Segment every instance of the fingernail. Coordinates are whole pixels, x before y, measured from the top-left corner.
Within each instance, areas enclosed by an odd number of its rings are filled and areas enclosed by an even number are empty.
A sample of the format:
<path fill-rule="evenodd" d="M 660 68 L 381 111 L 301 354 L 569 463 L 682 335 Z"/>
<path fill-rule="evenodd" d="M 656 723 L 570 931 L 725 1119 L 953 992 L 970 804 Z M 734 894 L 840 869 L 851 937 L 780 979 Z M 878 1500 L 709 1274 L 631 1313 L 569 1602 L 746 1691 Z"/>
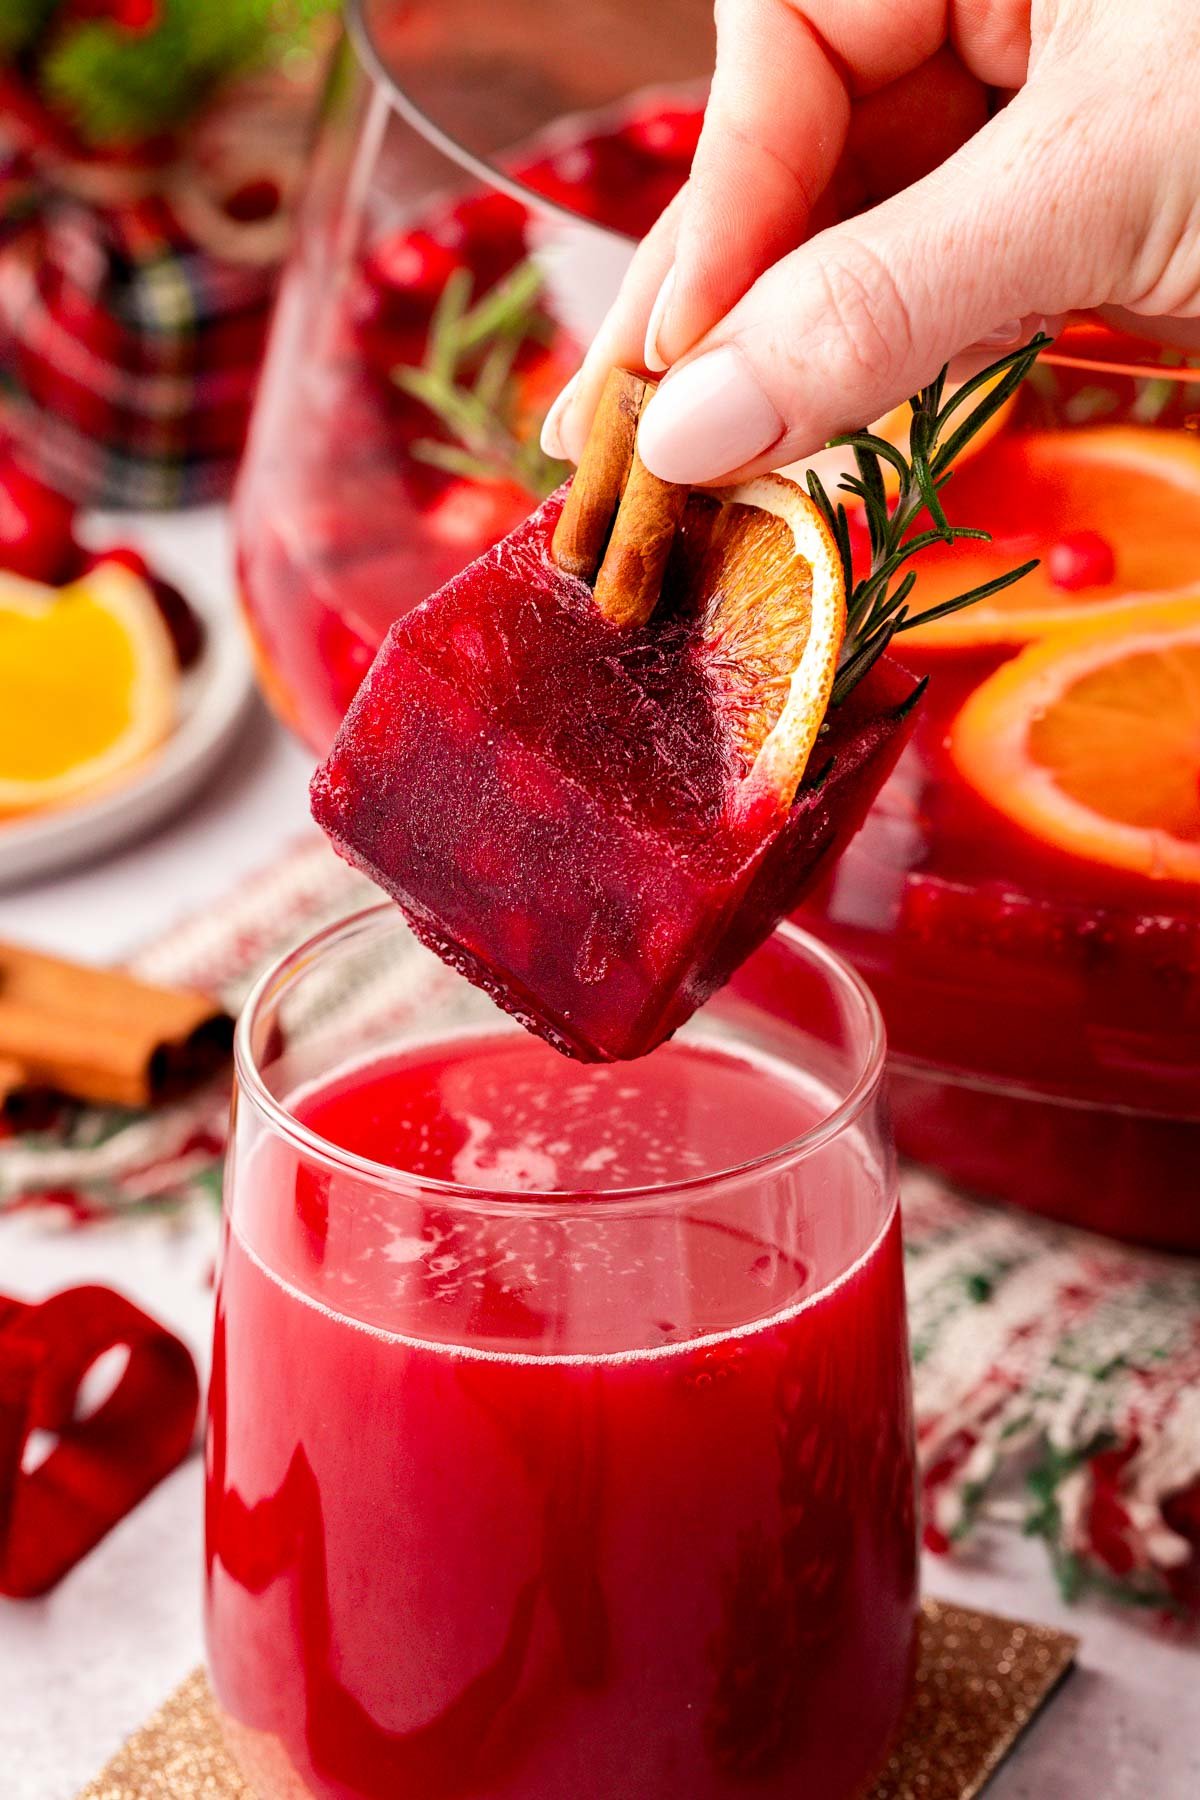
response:
<path fill-rule="evenodd" d="M 783 435 L 785 422 L 760 386 L 748 361 L 737 349 L 727 346 L 708 352 L 670 374 L 647 406 L 639 430 L 638 444 L 646 466 L 663 480 L 681 484 L 717 479 L 765 451 Z"/>
<path fill-rule="evenodd" d="M 1005 347 L 1017 344 L 1022 339 L 1022 320 L 1014 319 L 999 326 L 981 337 L 978 342 L 982 347 Z"/>
<path fill-rule="evenodd" d="M 578 372 L 562 389 L 552 404 L 543 422 L 540 438 L 540 442 L 543 453 L 550 457 L 561 459 L 567 456 L 561 433 L 562 421 L 573 400 L 579 384 Z"/>
<path fill-rule="evenodd" d="M 658 337 L 675 286 L 675 271 L 672 265 L 664 278 L 653 305 L 647 324 L 643 355 L 646 368 L 655 373 L 664 371 L 669 365 L 659 350 Z"/>

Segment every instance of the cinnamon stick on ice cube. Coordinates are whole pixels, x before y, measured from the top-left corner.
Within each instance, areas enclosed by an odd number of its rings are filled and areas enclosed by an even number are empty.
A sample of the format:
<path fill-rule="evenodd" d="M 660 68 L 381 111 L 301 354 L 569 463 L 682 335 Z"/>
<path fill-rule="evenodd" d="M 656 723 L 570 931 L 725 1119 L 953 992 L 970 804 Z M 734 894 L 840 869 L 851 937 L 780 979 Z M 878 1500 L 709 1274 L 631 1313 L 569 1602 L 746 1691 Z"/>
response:
<path fill-rule="evenodd" d="M 624 369 L 614 367 L 606 381 L 595 420 L 551 543 L 554 560 L 563 571 L 594 583 L 597 608 L 622 630 L 645 625 L 658 601 L 669 556 L 691 490 L 660 480 L 645 467 L 636 448 L 637 421 L 658 384 Z"/>

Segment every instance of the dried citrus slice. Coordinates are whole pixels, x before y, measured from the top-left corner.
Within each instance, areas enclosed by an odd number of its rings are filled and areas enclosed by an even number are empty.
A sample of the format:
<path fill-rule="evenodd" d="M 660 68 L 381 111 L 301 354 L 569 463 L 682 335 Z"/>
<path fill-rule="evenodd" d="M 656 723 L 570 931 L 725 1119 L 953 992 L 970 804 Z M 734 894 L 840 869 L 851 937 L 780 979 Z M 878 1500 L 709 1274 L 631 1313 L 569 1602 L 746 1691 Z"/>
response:
<path fill-rule="evenodd" d="M 948 517 L 991 531 L 992 544 L 960 542 L 948 548 L 935 547 L 921 556 L 913 610 L 929 607 L 984 582 L 1032 556 L 1041 558 L 1040 566 L 1010 589 L 957 613 L 907 632 L 905 644 L 932 649 L 1025 643 L 1097 609 L 1123 606 L 1138 594 L 1162 595 L 1193 590 L 1200 581 L 1200 443 L 1189 434 L 1132 426 L 1012 434 L 993 442 L 986 452 L 958 469 L 944 496 Z"/>
<path fill-rule="evenodd" d="M 953 764 L 973 789 L 1027 833 L 1073 856 L 1151 878 L 1200 883 L 1200 595 L 1112 608 L 1032 644 L 976 688 L 955 720 L 948 740 Z"/>
<path fill-rule="evenodd" d="M 785 809 L 792 803 L 828 708 L 845 627 L 845 597 L 841 561 L 832 536 L 818 509 L 794 482 L 772 474 L 721 492 L 704 553 L 689 586 L 699 622 L 699 653 L 716 716 L 723 722 L 736 773 L 739 808 L 753 807 L 765 801 Z M 688 504 L 703 508 L 703 499 Z"/>
<path fill-rule="evenodd" d="M 59 805 L 114 781 L 158 745 L 171 729 L 176 707 L 177 667 L 168 631 L 148 586 L 135 573 L 115 563 L 103 562 L 69 587 L 60 590 L 0 574 L 0 815 Z"/>
<path fill-rule="evenodd" d="M 819 475 L 829 494 L 847 505 L 848 510 L 856 508 L 862 503 L 837 490 L 841 476 L 857 473 L 853 453 L 847 448 L 838 446 L 824 449 L 785 469 L 782 473 L 803 483 L 806 470 L 812 469 Z M 910 448 L 911 405 L 906 401 L 891 410 L 869 427 L 871 432 L 896 446 L 907 458 Z M 1012 414 L 1018 397 L 1014 394 L 993 414 L 964 446 L 956 459 L 956 468 L 970 461 L 994 439 Z M 896 470 L 886 462 L 882 468 L 885 491 L 892 498 L 899 492 L 899 478 Z M 981 400 L 1004 375 L 1002 370 L 993 381 L 983 384 L 976 399 Z M 947 382 L 943 401 L 948 403 L 963 383 Z"/>

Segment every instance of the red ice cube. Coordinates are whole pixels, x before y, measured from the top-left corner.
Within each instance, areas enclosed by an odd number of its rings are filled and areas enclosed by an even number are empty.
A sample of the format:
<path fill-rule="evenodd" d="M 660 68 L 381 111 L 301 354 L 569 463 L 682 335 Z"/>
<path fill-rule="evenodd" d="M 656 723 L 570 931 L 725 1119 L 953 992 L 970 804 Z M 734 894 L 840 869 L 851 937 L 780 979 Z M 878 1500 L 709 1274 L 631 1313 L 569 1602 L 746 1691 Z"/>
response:
<path fill-rule="evenodd" d="M 733 808 L 727 743 L 698 651 L 699 627 L 679 583 L 687 546 L 669 567 L 662 600 L 645 627 L 622 632 L 600 614 L 589 586 L 559 570 L 549 549 L 566 490 L 561 489 L 515 531 L 392 627 L 312 787 L 314 814 L 344 856 L 375 879 L 400 904 L 418 936 L 533 1030 L 578 1059 L 607 1060 L 641 1056 L 673 1032 L 797 903 L 859 824 L 904 743 L 914 683 L 900 668 L 882 661 L 830 716 L 796 800 L 785 813 Z"/>

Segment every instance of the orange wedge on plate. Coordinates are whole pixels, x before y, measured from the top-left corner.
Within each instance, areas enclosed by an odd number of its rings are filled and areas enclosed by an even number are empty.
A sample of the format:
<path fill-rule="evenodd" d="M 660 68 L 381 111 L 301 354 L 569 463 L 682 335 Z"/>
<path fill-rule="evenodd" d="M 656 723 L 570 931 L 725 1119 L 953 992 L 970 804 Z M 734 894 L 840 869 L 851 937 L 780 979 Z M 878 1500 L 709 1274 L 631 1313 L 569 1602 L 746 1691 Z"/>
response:
<path fill-rule="evenodd" d="M 793 481 L 771 474 L 720 492 L 715 517 L 708 521 L 711 502 L 697 498 L 688 504 L 703 519 L 704 549 L 688 585 L 688 601 L 698 617 L 697 657 L 716 718 L 722 726 L 741 809 L 767 803 L 785 809 L 792 804 L 828 708 L 845 627 L 845 597 L 841 562 L 833 537 L 817 508 Z"/>
<path fill-rule="evenodd" d="M 177 666 L 170 638 L 150 589 L 136 574 L 114 562 L 103 562 L 71 586 L 59 590 L 0 573 L 0 816 L 65 805 L 120 780 L 166 739 L 174 723 L 178 688 Z"/>
<path fill-rule="evenodd" d="M 1152 879 L 1200 883 L 1200 600 L 1197 596 L 1106 609 L 1025 649 L 976 688 L 953 723 L 948 744 L 954 766 L 971 787 L 1026 834 L 1071 856 Z"/>
<path fill-rule="evenodd" d="M 1042 564 L 1012 587 L 959 613 L 906 632 L 906 646 L 938 650 L 1026 643 L 1096 610 L 1123 606 L 1136 596 L 1189 592 L 1200 586 L 1200 442 L 1190 434 L 1135 426 L 1011 434 L 995 440 L 983 454 L 958 467 L 943 496 L 949 519 L 991 531 L 992 544 L 963 543 L 931 549 L 920 556 L 912 609 L 917 612 L 990 580 L 1021 561 L 1038 556 Z M 1095 560 L 1096 576 L 1063 585 L 1059 553 L 1083 536 L 1104 553 Z"/>

